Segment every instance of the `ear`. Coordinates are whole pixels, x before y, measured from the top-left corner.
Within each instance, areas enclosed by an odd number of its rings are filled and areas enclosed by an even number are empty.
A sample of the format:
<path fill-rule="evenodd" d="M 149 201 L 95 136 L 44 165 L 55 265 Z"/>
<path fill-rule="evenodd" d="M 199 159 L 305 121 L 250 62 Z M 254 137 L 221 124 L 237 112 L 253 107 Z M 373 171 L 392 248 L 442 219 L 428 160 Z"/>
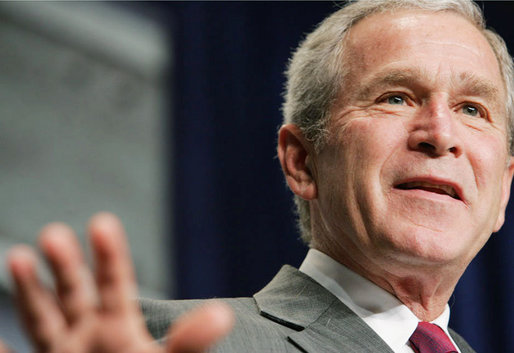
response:
<path fill-rule="evenodd" d="M 304 138 L 303 134 L 297 125 L 291 124 L 286 124 L 281 127 L 279 131 L 277 151 L 280 162 L 288 185 L 293 193 L 306 200 L 314 200 L 317 196 L 317 189 L 313 175 L 313 149 L 311 144 Z"/>
<path fill-rule="evenodd" d="M 502 195 L 500 207 L 500 211 L 494 230 L 495 233 L 501 228 L 505 220 L 505 213 L 506 209 L 510 196 L 511 185 L 514 173 L 514 157 L 510 156 L 508 163 L 503 176 L 502 187 Z"/>

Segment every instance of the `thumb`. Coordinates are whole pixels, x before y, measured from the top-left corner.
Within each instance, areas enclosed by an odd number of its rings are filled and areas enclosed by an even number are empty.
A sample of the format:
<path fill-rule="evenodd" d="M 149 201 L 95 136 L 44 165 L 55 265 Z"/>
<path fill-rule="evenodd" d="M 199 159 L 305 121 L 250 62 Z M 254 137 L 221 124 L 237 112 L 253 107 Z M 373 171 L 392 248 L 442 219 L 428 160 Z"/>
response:
<path fill-rule="evenodd" d="M 166 349 L 166 353 L 200 353 L 205 351 L 219 340 L 230 332 L 234 324 L 234 316 L 232 311 L 227 304 L 220 302 L 212 301 L 180 317 L 169 331 Z"/>

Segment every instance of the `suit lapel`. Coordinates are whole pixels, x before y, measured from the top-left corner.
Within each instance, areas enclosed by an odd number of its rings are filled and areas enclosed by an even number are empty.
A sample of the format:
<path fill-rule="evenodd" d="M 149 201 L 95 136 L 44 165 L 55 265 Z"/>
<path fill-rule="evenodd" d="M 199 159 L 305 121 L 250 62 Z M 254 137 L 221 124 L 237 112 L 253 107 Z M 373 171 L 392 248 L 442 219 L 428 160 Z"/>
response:
<path fill-rule="evenodd" d="M 297 345 L 301 347 L 307 352 L 342 352 L 349 353 L 376 352 L 393 353 L 392 351 L 382 339 L 354 313 L 346 306 L 338 300 L 333 302 L 322 315 L 302 331 L 291 334 L 288 338 Z M 321 351 L 319 347 L 323 347 Z"/>
<path fill-rule="evenodd" d="M 289 266 L 284 266 L 272 281 L 262 290 L 254 295 L 261 315 L 297 331 L 287 336 L 290 342 L 305 352 L 313 353 L 328 352 L 375 352 L 393 353 L 384 341 L 354 313 L 323 287 L 309 277 L 297 270 Z"/>

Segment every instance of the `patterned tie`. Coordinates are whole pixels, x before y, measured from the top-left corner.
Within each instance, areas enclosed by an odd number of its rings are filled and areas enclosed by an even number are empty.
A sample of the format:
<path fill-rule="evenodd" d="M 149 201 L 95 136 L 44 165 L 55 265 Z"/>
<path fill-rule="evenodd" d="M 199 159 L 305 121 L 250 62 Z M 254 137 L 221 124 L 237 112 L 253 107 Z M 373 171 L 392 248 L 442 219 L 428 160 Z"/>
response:
<path fill-rule="evenodd" d="M 409 340 L 413 349 L 417 353 L 457 353 L 456 349 L 447 335 L 439 326 L 426 322 L 419 322 L 417 329 L 412 335 Z"/>

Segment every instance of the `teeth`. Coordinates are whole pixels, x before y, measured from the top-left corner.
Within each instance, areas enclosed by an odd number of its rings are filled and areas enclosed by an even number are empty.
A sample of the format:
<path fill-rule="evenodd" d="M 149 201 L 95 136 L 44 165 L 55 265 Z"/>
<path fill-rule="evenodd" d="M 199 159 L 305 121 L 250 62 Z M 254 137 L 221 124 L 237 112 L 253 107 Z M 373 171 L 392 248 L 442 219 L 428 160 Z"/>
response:
<path fill-rule="evenodd" d="M 419 181 L 414 181 L 416 182 L 411 182 L 403 184 L 401 188 L 407 189 L 422 188 L 437 189 L 441 190 L 450 196 L 457 199 L 457 195 L 453 187 L 452 187 L 448 185 L 440 185 L 432 184 L 427 182 Z"/>

